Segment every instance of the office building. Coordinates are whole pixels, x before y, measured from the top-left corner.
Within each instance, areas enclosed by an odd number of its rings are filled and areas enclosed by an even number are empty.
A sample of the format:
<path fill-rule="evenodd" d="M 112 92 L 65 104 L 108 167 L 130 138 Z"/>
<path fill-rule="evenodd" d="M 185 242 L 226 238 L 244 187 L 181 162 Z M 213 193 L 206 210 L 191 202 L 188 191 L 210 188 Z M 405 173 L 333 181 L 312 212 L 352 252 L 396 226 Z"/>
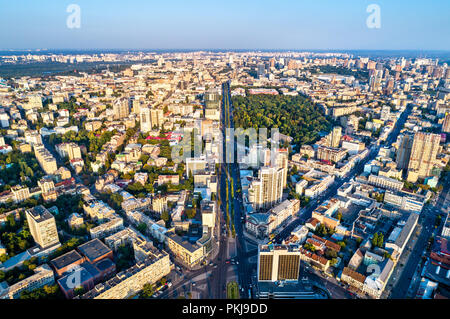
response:
<path fill-rule="evenodd" d="M 192 243 L 174 233 L 167 234 L 167 247 L 175 257 L 187 267 L 192 267 L 198 264 L 206 257 L 205 254 L 204 247 L 198 242 Z"/>
<path fill-rule="evenodd" d="M 267 281 L 271 282 L 280 281 L 296 281 L 299 279 L 300 263 L 300 247 L 297 245 L 259 245 L 258 250 L 258 263 L 257 267 L 258 281 Z"/>
<path fill-rule="evenodd" d="M 403 187 L 403 182 L 398 180 L 383 176 L 379 176 L 371 174 L 369 177 L 368 181 L 370 185 L 371 185 L 389 190 L 391 190 L 400 191 Z"/>
<path fill-rule="evenodd" d="M 276 163 L 275 163 L 277 168 L 281 168 L 283 169 L 282 174 L 282 189 L 286 188 L 287 184 L 288 163 L 288 156 L 289 154 L 288 149 L 278 149 L 276 152 Z"/>
<path fill-rule="evenodd" d="M 260 79 L 263 77 L 264 77 L 265 73 L 265 65 L 262 63 L 261 63 L 257 65 L 257 78 Z"/>
<path fill-rule="evenodd" d="M 332 162 L 336 163 L 341 161 L 342 160 L 346 157 L 348 151 L 344 149 L 337 148 L 327 147 L 320 145 L 319 146 L 317 150 L 317 159 L 323 161 Z"/>

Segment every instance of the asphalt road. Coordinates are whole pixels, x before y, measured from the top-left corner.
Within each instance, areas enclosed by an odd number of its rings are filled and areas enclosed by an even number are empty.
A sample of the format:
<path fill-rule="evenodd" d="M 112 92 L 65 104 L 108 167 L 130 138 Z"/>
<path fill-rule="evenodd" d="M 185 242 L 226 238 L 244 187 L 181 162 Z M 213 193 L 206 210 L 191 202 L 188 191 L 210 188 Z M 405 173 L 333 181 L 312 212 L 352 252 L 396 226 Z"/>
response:
<path fill-rule="evenodd" d="M 235 197 L 229 199 L 233 201 L 234 211 L 234 223 L 236 235 L 236 240 L 237 260 L 239 263 L 237 266 L 238 271 L 239 285 L 241 289 L 241 297 L 248 297 L 248 291 L 250 287 L 252 274 L 255 269 L 248 262 L 246 241 L 243 232 L 243 224 L 240 218 L 244 217 L 242 210 L 242 193 L 238 193 L 237 190 L 241 188 L 240 183 L 239 165 L 236 159 L 232 163 L 226 164 L 228 171 L 232 178 L 234 185 L 233 185 Z M 223 98 L 229 100 L 229 114 L 224 114 L 224 118 L 228 115 L 228 121 L 231 128 L 234 128 L 233 107 L 231 97 L 230 83 L 228 81 L 222 85 L 223 91 Z M 237 155 L 236 143 L 233 143 L 234 150 L 233 154 Z M 230 196 L 231 198 L 231 191 Z"/>
<path fill-rule="evenodd" d="M 392 275 L 388 285 L 392 284 L 393 287 L 388 298 L 397 299 L 401 299 L 406 298 L 411 281 L 418 266 L 421 261 L 422 257 L 426 255 L 426 249 L 428 241 L 432 234 L 436 234 L 438 229 L 435 228 L 435 218 L 442 212 L 442 207 L 450 189 L 450 183 L 447 178 L 445 181 L 443 190 L 439 196 L 436 206 L 427 205 L 424 209 L 415 231 L 420 228 L 421 231 L 418 237 L 413 235 L 407 244 L 406 249 L 411 251 L 405 256 L 402 255 L 398 264 Z M 405 266 L 401 266 L 402 263 Z"/>

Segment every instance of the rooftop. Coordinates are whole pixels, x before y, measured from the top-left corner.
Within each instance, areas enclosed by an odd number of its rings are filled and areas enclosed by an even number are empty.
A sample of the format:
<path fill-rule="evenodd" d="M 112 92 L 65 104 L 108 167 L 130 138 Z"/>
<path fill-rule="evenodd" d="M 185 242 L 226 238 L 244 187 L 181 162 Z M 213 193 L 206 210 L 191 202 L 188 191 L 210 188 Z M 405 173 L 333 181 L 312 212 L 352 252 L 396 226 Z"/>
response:
<path fill-rule="evenodd" d="M 80 260 L 84 259 L 83 258 L 76 250 L 73 250 L 65 254 L 50 261 L 50 264 L 57 270 L 61 269 Z"/>
<path fill-rule="evenodd" d="M 86 243 L 79 246 L 77 247 L 78 251 L 91 261 L 103 256 L 113 251 L 104 244 L 97 238 L 94 239 Z"/>

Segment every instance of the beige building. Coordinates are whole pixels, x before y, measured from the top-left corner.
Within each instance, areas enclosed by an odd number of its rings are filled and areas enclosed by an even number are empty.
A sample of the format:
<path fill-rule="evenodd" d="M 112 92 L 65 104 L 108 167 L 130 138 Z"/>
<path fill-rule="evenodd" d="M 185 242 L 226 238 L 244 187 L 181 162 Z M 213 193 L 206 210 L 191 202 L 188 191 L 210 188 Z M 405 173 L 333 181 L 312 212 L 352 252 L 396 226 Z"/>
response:
<path fill-rule="evenodd" d="M 375 186 L 390 190 L 394 190 L 398 191 L 402 189 L 404 184 L 400 181 L 395 179 L 384 176 L 379 176 L 371 174 L 368 180 L 369 184 Z"/>
<path fill-rule="evenodd" d="M 11 188 L 11 192 L 13 196 L 13 198 L 16 203 L 21 202 L 31 197 L 30 196 L 29 188 L 25 186 L 16 185 Z"/>
<path fill-rule="evenodd" d="M 151 110 L 150 107 L 141 107 L 139 112 L 140 118 L 141 131 L 146 133 L 152 130 Z"/>
<path fill-rule="evenodd" d="M 341 161 L 346 156 L 348 151 L 344 149 L 328 147 L 323 146 L 319 146 L 317 150 L 317 159 L 327 161 L 334 162 L 336 163 Z"/>
<path fill-rule="evenodd" d="M 46 248 L 54 245 L 59 243 L 59 239 L 56 225 L 54 217 L 44 206 L 40 205 L 26 211 L 26 216 L 30 231 L 36 243 L 42 248 Z"/>
<path fill-rule="evenodd" d="M 252 181 L 250 185 L 249 192 L 249 200 L 253 205 L 256 210 L 263 208 L 270 208 L 275 204 L 280 202 L 282 198 L 283 188 L 283 183 L 284 169 L 276 167 L 262 167 L 259 171 L 258 179 Z"/>
<path fill-rule="evenodd" d="M 333 148 L 337 148 L 340 146 L 340 142 L 342 135 L 342 127 L 338 126 L 335 126 L 329 136 L 329 146 Z"/>
<path fill-rule="evenodd" d="M 53 181 L 51 178 L 45 177 L 38 181 L 38 185 L 40 188 L 43 194 L 46 193 L 50 193 L 50 192 L 55 190 L 55 186 Z"/>
<path fill-rule="evenodd" d="M 187 266 L 190 267 L 194 266 L 199 263 L 203 260 L 205 256 L 204 251 L 204 247 L 196 243 L 193 244 L 183 239 L 179 236 L 173 233 L 167 235 L 167 245 L 169 250 L 181 261 Z"/>
<path fill-rule="evenodd" d="M 41 194 L 45 202 L 46 201 L 52 201 L 57 199 L 58 195 L 55 189 L 55 187 L 54 183 L 52 179 L 48 177 L 45 177 L 38 181 L 38 186 L 39 186 L 41 190 Z"/>
<path fill-rule="evenodd" d="M 35 274 L 20 281 L 9 287 L 0 295 L 0 299 L 18 299 L 22 293 L 26 291 L 30 291 L 44 287 L 46 285 L 53 285 L 55 281 L 54 278 L 54 274 L 51 268 L 46 264 L 38 267 L 34 270 Z"/>
<path fill-rule="evenodd" d="M 446 133 L 450 133 L 450 113 L 449 113 L 445 116 L 442 127 L 442 132 Z"/>
<path fill-rule="evenodd" d="M 75 143 L 61 143 L 56 146 L 56 150 L 58 153 L 62 158 L 67 157 L 71 160 L 75 159 L 79 159 L 82 158 L 81 152 L 81 148 Z"/>
<path fill-rule="evenodd" d="M 206 170 L 207 166 L 207 162 L 205 158 L 204 157 L 201 157 L 197 158 L 186 158 L 186 166 L 185 166 L 187 177 L 189 178 L 191 174 L 194 175 L 199 174 L 197 173 L 202 173 Z"/>
<path fill-rule="evenodd" d="M 171 272 L 171 264 L 169 256 L 165 251 L 159 251 L 153 247 L 148 246 L 145 254 L 145 258 L 141 260 L 138 260 L 136 264 L 130 268 L 117 274 L 114 277 L 103 283 L 98 284 L 91 290 L 79 298 L 81 299 L 126 299 L 136 294 L 142 290 L 145 284 L 153 284 Z M 142 248 L 138 254 L 143 252 Z"/>
<path fill-rule="evenodd" d="M 162 109 L 151 109 L 150 112 L 151 123 L 152 127 L 161 127 L 164 122 L 164 114 Z"/>
<path fill-rule="evenodd" d="M 166 196 L 162 196 L 161 195 L 153 197 L 152 202 L 152 210 L 161 214 L 162 213 L 165 211 L 167 211 L 168 207 L 167 202 L 168 204 L 167 198 Z"/>
<path fill-rule="evenodd" d="M 202 224 L 203 226 L 207 226 L 209 228 L 214 228 L 216 223 L 216 210 L 217 210 L 216 206 L 216 202 L 210 201 L 206 202 L 201 203 Z"/>
<path fill-rule="evenodd" d="M 284 189 L 287 185 L 288 162 L 288 160 L 289 153 L 288 149 L 278 149 L 276 152 L 276 167 L 281 168 L 283 169 L 282 176 L 282 188 Z"/>
<path fill-rule="evenodd" d="M 130 112 L 130 108 L 128 99 L 126 98 L 120 98 L 115 101 L 113 105 L 113 109 L 114 119 L 117 120 L 122 120 L 129 116 Z"/>
<path fill-rule="evenodd" d="M 46 174 L 51 175 L 55 174 L 56 170 L 58 169 L 56 160 L 49 151 L 45 148 L 43 144 L 36 144 L 34 147 L 35 155 L 37 160 L 42 168 Z"/>
<path fill-rule="evenodd" d="M 82 216 L 77 213 L 74 213 L 70 215 L 68 219 L 68 223 L 69 227 L 74 228 L 74 229 L 78 228 L 84 224 L 84 220 Z"/>
<path fill-rule="evenodd" d="M 437 134 L 419 132 L 414 135 L 414 139 L 408 168 L 408 181 L 412 182 L 416 182 L 418 178 L 424 178 L 430 176 L 436 161 L 436 157 L 439 151 L 440 147 L 440 141 L 441 137 Z"/>

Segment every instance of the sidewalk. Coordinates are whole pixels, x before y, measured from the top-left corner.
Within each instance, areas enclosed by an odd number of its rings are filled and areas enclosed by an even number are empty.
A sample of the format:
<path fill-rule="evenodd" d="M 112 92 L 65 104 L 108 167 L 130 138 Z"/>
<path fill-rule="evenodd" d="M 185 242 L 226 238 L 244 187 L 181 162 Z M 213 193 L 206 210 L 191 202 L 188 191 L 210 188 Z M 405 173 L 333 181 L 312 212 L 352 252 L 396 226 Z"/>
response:
<path fill-rule="evenodd" d="M 244 237 L 251 242 L 256 245 L 260 245 L 267 244 L 265 243 L 269 241 L 266 239 L 258 239 L 254 236 L 248 233 L 244 230 L 243 233 Z"/>

